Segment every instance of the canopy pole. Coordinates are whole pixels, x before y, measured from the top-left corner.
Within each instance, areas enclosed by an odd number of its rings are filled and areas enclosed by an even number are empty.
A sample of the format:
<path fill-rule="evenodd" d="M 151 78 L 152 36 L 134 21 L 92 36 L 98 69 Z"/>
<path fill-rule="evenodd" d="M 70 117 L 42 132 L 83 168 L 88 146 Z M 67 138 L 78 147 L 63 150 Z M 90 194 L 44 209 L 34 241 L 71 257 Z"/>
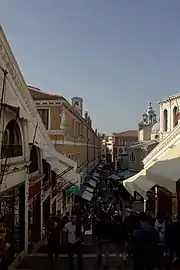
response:
<path fill-rule="evenodd" d="M 146 206 L 147 201 L 148 200 L 144 199 L 144 212 L 146 212 L 146 208 L 147 204 Z"/>
<path fill-rule="evenodd" d="M 159 188 L 155 187 L 155 218 L 157 216 L 158 210 L 158 189 Z"/>

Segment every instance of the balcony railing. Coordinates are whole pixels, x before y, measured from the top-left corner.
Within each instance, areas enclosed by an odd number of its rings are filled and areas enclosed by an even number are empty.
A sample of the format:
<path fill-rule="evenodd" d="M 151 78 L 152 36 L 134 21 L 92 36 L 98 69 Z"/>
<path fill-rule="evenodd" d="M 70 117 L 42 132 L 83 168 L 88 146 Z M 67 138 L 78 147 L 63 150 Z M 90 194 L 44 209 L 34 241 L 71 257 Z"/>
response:
<path fill-rule="evenodd" d="M 1 158 L 9 158 L 18 157 L 23 155 L 22 146 L 23 145 L 3 145 L 1 149 Z"/>

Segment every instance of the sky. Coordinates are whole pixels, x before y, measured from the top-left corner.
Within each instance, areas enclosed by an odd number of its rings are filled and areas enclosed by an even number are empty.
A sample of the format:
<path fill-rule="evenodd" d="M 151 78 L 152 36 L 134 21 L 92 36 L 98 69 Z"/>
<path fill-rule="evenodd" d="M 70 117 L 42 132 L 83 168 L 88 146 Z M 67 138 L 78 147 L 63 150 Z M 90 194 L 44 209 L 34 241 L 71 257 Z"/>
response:
<path fill-rule="evenodd" d="M 93 127 L 98 129 L 98 131 L 107 133 L 124 131 L 130 129 L 137 129 L 143 113 L 151 101 L 159 115 L 157 101 L 180 91 L 180 0 L 30 0 L 0 0 L 0 21 L 25 79 L 27 83 L 47 91 L 62 95 L 69 100 L 74 96 L 81 96 L 84 100 L 84 110 L 88 111 L 93 121 Z"/>

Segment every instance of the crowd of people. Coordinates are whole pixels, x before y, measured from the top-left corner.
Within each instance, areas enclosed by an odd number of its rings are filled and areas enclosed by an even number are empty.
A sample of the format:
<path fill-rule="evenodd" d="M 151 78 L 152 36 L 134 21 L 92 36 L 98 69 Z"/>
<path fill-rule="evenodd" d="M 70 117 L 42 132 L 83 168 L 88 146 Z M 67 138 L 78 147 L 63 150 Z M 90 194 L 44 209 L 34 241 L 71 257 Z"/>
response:
<path fill-rule="evenodd" d="M 172 265 L 176 264 L 180 266 L 180 214 L 172 219 L 159 212 L 155 218 L 151 212 L 144 212 L 138 213 L 129 209 L 125 209 L 119 204 L 120 200 L 115 200 L 117 194 L 114 194 L 113 190 L 117 191 L 117 184 L 109 179 L 109 171 L 113 170 L 109 168 L 100 172 L 95 196 L 96 200 L 91 202 L 83 201 L 74 205 L 71 214 L 67 212 L 63 216 L 59 210 L 56 215 L 50 217 L 46 225 L 46 234 L 49 259 L 52 261 L 58 261 L 59 252 L 66 250 L 68 255 L 69 265 L 70 270 L 74 270 L 74 254 L 77 255 L 78 270 L 83 270 L 83 245 L 87 231 L 91 231 L 92 237 L 92 244 L 96 247 L 97 255 L 97 268 L 101 270 L 101 266 L 109 267 L 109 254 L 112 252 L 116 254 L 117 261 L 122 267 L 122 261 L 124 265 L 133 264 L 133 270 L 139 270 L 172 269 Z M 0 269 L 7 270 L 9 264 L 13 245 L 11 245 L 12 241 L 8 237 L 7 229 L 3 222 L 3 216 L 0 214 Z"/>
<path fill-rule="evenodd" d="M 92 236 L 97 249 L 97 265 L 98 269 L 101 268 L 102 264 L 107 268 L 109 264 L 109 254 L 113 247 L 117 260 L 122 261 L 126 264 L 133 262 L 133 269 L 136 270 L 171 269 L 173 263 L 180 264 L 180 247 L 179 243 L 180 237 L 180 216 L 177 216 L 175 220 L 168 220 L 159 213 L 155 219 L 148 213 L 143 212 L 139 213 L 131 211 L 125 216 L 119 211 L 112 207 L 108 209 L 102 208 L 102 204 L 99 208 L 97 207 L 82 208 L 78 205 L 76 205 L 70 217 L 68 212 L 63 218 L 53 217 L 51 226 L 48 229 L 48 237 L 49 257 L 52 261 L 54 254 L 56 259 L 58 259 L 59 247 L 60 243 L 59 239 L 63 237 L 67 237 L 64 243 L 67 241 L 67 250 L 69 261 L 69 269 L 74 270 L 74 265 L 73 254 L 76 253 L 78 260 L 78 269 L 83 270 L 83 249 L 82 249 L 85 232 L 91 228 L 92 228 Z"/>

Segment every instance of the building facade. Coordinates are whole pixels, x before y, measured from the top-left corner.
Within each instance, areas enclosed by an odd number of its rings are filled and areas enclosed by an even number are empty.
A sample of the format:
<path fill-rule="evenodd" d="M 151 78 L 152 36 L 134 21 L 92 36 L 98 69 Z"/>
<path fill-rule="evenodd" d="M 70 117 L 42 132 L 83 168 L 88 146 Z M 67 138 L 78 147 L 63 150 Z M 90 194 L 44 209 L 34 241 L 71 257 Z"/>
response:
<path fill-rule="evenodd" d="M 157 116 L 153 108 L 151 103 L 149 103 L 149 105 L 147 109 L 143 114 L 142 116 L 142 120 L 139 124 L 138 137 L 138 143 L 132 146 L 128 147 L 127 152 L 128 150 L 128 160 L 129 164 L 128 168 L 129 170 L 133 170 L 138 172 L 143 169 L 143 160 L 157 145 L 159 141 L 159 124 L 157 121 Z"/>
<path fill-rule="evenodd" d="M 109 163 L 113 162 L 113 137 L 111 136 L 107 136 L 109 135 L 102 134 L 101 137 L 101 160 L 104 160 Z"/>
<path fill-rule="evenodd" d="M 113 147 L 114 151 L 113 152 L 115 167 L 117 169 L 127 169 L 128 167 L 128 153 L 127 151 L 128 147 L 133 146 L 131 145 L 137 144 L 138 140 L 138 131 L 136 130 L 129 130 L 124 132 L 118 133 L 113 133 Z"/>
<path fill-rule="evenodd" d="M 100 159 L 100 137 L 97 132 L 97 130 L 93 130 L 92 125 L 92 121 L 90 117 L 86 111 L 83 118 L 83 99 L 78 97 L 72 97 L 72 105 L 63 97 L 43 92 L 39 89 L 29 86 L 30 92 L 36 104 L 37 109 L 42 120 L 54 146 L 58 152 L 71 159 L 77 163 L 77 170 L 82 176 L 82 183 L 84 178 L 93 167 L 97 164 Z"/>
<path fill-rule="evenodd" d="M 176 94 L 158 102 L 160 106 L 160 122 L 153 125 L 151 136 L 154 138 L 159 135 L 158 139 L 159 143 L 157 145 L 143 160 L 143 169 L 136 175 L 124 181 L 124 185 L 133 197 L 136 193 L 140 194 L 144 198 L 145 208 L 149 206 L 156 215 L 158 211 L 167 215 L 177 214 L 180 210 L 180 184 L 179 180 L 180 170 L 179 166 L 180 156 L 179 152 L 180 146 L 180 123 L 179 110 L 180 94 Z"/>

